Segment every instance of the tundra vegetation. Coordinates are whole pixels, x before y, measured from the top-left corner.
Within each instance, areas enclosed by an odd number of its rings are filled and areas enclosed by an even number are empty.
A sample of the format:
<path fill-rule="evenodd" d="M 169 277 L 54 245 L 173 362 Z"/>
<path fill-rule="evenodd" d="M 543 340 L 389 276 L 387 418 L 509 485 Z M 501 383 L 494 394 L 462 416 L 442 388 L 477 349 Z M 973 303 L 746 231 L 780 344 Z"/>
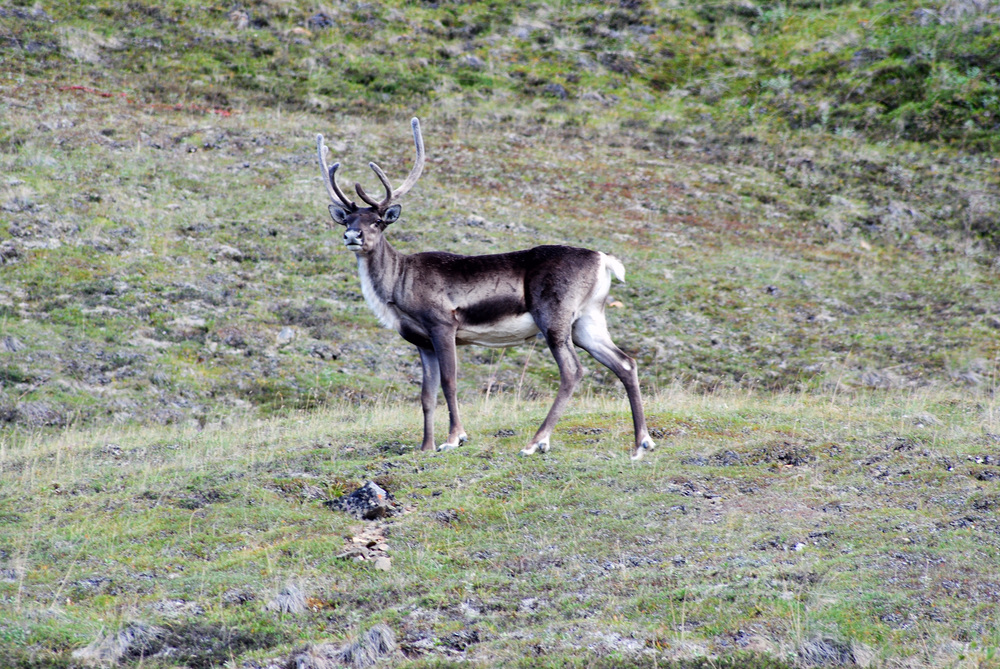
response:
<path fill-rule="evenodd" d="M 279 667 L 291 662 L 377 662 L 392 666 L 651 667 L 992 667 L 1000 663 L 1000 410 L 995 393 L 1000 362 L 1000 13 L 979 0 L 726 2 L 306 2 L 263 0 L 234 4 L 0 1 L 0 666 Z M 376 158 L 389 174 L 406 174 L 413 148 L 399 130 L 414 114 L 422 119 L 428 165 L 387 236 L 400 251 L 502 252 L 553 242 L 612 252 L 627 267 L 627 284 L 614 284 L 607 314 L 616 343 L 638 361 L 655 452 L 633 464 L 629 408 L 616 377 L 594 361 L 543 457 L 516 456 L 551 404 L 559 373 L 540 345 L 504 350 L 463 348 L 459 393 L 471 442 L 447 455 L 420 453 L 420 364 L 411 347 L 379 327 L 362 299 L 353 259 L 330 224 L 313 141 L 322 131 L 350 180 L 377 190 L 365 163 Z M 364 522 L 323 505 L 371 479 L 394 497 L 393 515 Z"/>

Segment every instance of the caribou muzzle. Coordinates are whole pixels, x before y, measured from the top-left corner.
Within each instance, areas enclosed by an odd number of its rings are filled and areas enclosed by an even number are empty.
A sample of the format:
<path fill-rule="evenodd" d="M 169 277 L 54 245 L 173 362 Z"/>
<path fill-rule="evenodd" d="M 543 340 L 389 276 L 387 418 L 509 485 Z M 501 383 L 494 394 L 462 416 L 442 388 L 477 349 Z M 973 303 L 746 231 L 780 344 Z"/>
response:
<path fill-rule="evenodd" d="M 363 245 L 363 240 L 361 231 L 357 230 L 347 230 L 344 234 L 344 242 L 346 247 L 353 250 L 360 249 Z"/>

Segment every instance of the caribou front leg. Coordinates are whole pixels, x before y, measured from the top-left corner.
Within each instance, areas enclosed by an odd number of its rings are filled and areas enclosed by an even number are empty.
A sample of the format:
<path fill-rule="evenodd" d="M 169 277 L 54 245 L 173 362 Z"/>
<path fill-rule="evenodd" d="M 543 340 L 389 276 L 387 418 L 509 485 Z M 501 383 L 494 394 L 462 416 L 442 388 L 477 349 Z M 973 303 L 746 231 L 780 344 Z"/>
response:
<path fill-rule="evenodd" d="M 437 446 L 437 451 L 441 452 L 456 449 L 468 440 L 460 419 L 457 398 L 457 356 L 455 338 L 455 330 L 451 328 L 442 328 L 431 333 L 431 338 L 440 371 L 440 379 L 449 413 L 449 432 L 447 441 Z"/>
<path fill-rule="evenodd" d="M 440 384 L 440 369 L 437 356 L 433 349 L 418 348 L 422 366 L 422 377 L 421 400 L 424 422 L 423 440 L 421 450 L 426 451 L 435 449 L 434 434 L 434 416 L 437 398 L 437 394 Z"/>

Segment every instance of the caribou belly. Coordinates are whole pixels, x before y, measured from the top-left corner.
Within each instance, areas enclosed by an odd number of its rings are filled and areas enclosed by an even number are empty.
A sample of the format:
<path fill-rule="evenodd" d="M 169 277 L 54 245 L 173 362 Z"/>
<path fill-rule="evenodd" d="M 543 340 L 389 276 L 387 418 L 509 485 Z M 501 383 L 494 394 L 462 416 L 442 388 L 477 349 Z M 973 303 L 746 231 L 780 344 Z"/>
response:
<path fill-rule="evenodd" d="M 507 347 L 519 344 L 539 333 L 539 329 L 529 312 L 520 315 L 507 317 L 493 323 L 461 326 L 456 334 L 456 341 L 460 344 L 472 344 L 490 347 Z"/>

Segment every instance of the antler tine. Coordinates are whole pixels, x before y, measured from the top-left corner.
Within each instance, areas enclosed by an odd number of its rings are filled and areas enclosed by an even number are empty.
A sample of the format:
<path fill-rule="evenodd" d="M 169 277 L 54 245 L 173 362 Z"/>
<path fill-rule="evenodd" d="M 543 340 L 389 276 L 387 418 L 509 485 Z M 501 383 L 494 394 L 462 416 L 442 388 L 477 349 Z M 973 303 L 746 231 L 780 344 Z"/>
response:
<path fill-rule="evenodd" d="M 340 163 L 335 163 L 332 167 L 328 167 L 326 156 L 327 148 L 322 134 L 317 134 L 317 149 L 325 187 L 331 200 L 336 204 L 338 200 L 350 210 L 352 211 L 357 209 L 357 205 L 352 201 L 346 197 L 337 184 L 335 177 L 336 170 L 340 167 Z"/>
<path fill-rule="evenodd" d="M 416 159 L 415 164 L 411 171 L 402 184 L 393 191 L 392 197 L 398 199 L 407 193 L 415 184 L 421 175 L 425 160 L 424 146 L 418 118 L 414 117 L 411 121 L 416 151 Z"/>
<path fill-rule="evenodd" d="M 383 185 L 386 191 L 386 198 L 380 203 L 380 207 L 384 207 L 388 205 L 394 196 L 392 188 L 388 178 L 380 167 L 375 162 L 370 162 L 369 166 L 375 173 Z"/>
<path fill-rule="evenodd" d="M 387 177 L 378 165 L 370 161 L 369 166 L 376 174 L 386 190 L 386 196 L 383 201 L 377 202 L 366 193 L 360 183 L 356 183 L 355 188 L 359 195 L 365 202 L 381 211 L 389 204 L 393 197 L 393 191 Z"/>
<path fill-rule="evenodd" d="M 355 189 L 361 199 L 370 206 L 377 209 L 380 205 L 380 203 L 367 195 L 360 183 L 355 183 Z"/>

